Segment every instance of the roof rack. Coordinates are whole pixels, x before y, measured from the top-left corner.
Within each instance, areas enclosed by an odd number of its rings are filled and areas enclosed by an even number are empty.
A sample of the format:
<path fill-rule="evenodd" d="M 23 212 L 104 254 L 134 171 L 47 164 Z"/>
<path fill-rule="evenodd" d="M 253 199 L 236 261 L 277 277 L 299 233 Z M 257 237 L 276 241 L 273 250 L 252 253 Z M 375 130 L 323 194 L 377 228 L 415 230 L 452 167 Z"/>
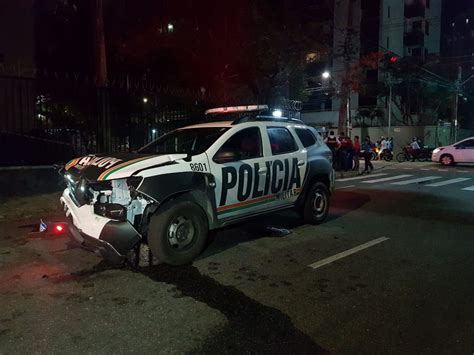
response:
<path fill-rule="evenodd" d="M 305 123 L 301 120 L 292 118 L 284 117 L 277 117 L 270 115 L 246 115 L 235 119 L 232 123 L 232 125 L 248 122 L 258 122 L 262 121 L 279 122 L 283 122 L 294 123 L 303 124 Z"/>

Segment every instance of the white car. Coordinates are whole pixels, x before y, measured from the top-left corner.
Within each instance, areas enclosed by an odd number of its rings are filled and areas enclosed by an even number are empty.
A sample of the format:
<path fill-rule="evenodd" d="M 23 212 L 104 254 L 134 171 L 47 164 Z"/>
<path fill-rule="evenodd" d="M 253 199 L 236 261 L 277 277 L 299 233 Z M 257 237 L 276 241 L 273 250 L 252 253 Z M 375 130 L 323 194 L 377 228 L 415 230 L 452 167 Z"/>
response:
<path fill-rule="evenodd" d="M 456 143 L 452 145 L 447 146 L 439 147 L 433 150 L 432 157 L 432 162 L 438 162 L 445 166 L 452 165 L 458 163 L 474 163 L 474 137 L 470 137 Z"/>
<path fill-rule="evenodd" d="M 297 120 L 261 115 L 259 107 L 252 108 L 243 111 L 241 118 L 229 121 L 225 114 L 218 122 L 204 123 L 179 129 L 160 138 L 140 150 L 138 154 L 90 155 L 75 159 L 65 165 L 64 174 L 68 186 L 64 191 L 61 201 L 69 218 L 69 229 L 74 238 L 89 248 L 96 249 L 107 259 L 119 263 L 141 242 L 148 244 L 154 256 L 161 262 L 176 265 L 190 262 L 205 248 L 208 231 L 241 222 L 255 216 L 289 207 L 297 207 L 307 222 L 315 224 L 322 223 L 328 214 L 330 194 L 334 186 L 334 176 L 331 152 L 316 131 Z M 227 108 L 222 112 L 232 112 L 237 110 Z"/>

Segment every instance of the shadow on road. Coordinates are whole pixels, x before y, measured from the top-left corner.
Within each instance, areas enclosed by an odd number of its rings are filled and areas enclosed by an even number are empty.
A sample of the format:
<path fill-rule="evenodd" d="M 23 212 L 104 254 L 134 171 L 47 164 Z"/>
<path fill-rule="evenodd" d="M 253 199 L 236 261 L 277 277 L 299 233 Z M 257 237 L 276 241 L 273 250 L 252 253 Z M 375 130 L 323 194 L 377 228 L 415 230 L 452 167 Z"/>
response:
<path fill-rule="evenodd" d="M 230 352 L 243 353 L 301 353 L 322 354 L 328 352 L 306 335 L 298 330 L 292 323 L 289 317 L 277 309 L 260 304 L 232 286 L 225 286 L 208 276 L 202 274 L 193 266 L 172 267 L 163 265 L 137 271 L 147 276 L 154 281 L 174 285 L 183 296 L 190 297 L 219 311 L 227 318 L 228 322 L 224 327 L 218 330 L 205 341 L 200 348 L 192 351 L 196 353 L 226 353 Z"/>
<path fill-rule="evenodd" d="M 261 238 L 283 238 L 286 234 L 281 235 L 269 232 L 268 227 L 274 227 L 292 230 L 305 224 L 302 218 L 296 210 L 289 209 L 266 215 L 260 216 L 245 223 L 219 230 L 210 240 L 208 246 L 199 258 L 205 258 L 220 253 L 237 245 Z M 330 210 L 327 219 L 324 224 L 338 219 L 351 212 L 358 210 L 371 200 L 370 195 L 366 193 L 343 191 L 336 191 L 332 197 Z"/>

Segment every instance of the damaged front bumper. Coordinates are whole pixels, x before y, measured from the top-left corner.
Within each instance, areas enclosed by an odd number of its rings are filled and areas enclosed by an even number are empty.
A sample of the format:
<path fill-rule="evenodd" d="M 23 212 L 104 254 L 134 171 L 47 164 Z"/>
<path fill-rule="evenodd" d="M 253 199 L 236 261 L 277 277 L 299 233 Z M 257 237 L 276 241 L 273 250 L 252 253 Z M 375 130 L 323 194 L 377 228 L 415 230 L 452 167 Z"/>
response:
<path fill-rule="evenodd" d="M 101 216 L 94 214 L 94 205 L 86 204 L 79 207 L 71 197 L 69 189 L 65 189 L 60 200 L 64 208 L 68 221 L 69 229 L 71 237 L 87 249 L 100 253 L 104 259 L 115 264 L 122 263 L 126 258 L 127 253 L 135 247 L 141 239 L 141 236 L 129 222 L 125 221 L 117 221 Z"/>

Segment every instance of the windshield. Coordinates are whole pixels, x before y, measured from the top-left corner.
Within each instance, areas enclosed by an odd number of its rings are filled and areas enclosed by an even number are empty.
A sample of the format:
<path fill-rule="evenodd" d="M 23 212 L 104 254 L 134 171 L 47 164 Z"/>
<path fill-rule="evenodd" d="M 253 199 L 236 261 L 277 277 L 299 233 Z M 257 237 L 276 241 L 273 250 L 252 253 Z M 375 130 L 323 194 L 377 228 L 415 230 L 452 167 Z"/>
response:
<path fill-rule="evenodd" d="M 174 131 L 159 138 L 155 141 L 147 145 L 139 150 L 139 153 L 158 154 L 187 154 L 194 155 L 201 154 L 211 146 L 228 128 L 224 127 L 213 127 L 209 128 L 197 128 L 181 129 Z"/>

